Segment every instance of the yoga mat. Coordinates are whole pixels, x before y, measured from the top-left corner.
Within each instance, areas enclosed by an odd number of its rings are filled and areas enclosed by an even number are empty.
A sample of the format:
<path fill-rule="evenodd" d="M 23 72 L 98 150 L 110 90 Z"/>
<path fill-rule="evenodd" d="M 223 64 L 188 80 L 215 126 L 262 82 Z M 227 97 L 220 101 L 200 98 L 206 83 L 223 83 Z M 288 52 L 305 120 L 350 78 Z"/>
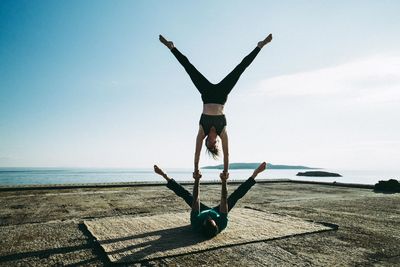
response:
<path fill-rule="evenodd" d="M 140 217 L 126 216 L 95 219 L 83 222 L 87 228 L 97 240 L 107 255 L 110 261 L 114 263 L 139 262 L 141 261 L 187 254 L 229 246 L 281 238 L 302 234 L 326 231 L 338 229 L 333 225 L 312 222 L 289 216 L 269 213 L 247 208 L 236 208 L 229 213 L 228 227 L 215 237 L 209 240 L 204 239 L 200 234 L 193 231 L 190 225 L 190 212 L 171 213 Z"/>

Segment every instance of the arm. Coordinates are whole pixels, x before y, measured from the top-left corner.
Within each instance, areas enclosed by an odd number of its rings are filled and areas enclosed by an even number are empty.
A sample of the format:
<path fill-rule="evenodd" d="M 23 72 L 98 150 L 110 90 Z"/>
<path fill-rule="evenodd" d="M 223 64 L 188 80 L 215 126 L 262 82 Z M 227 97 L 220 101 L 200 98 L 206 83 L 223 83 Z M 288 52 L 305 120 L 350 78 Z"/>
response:
<path fill-rule="evenodd" d="M 196 145 L 194 161 L 194 168 L 193 177 L 195 181 L 193 189 L 193 196 L 192 213 L 195 212 L 199 212 L 200 210 L 200 206 L 199 187 L 200 179 L 202 176 L 199 170 L 199 165 L 198 167 L 200 155 L 203 140 L 205 136 L 204 132 L 201 126 L 199 126 L 199 130 L 196 139 Z"/>
<path fill-rule="evenodd" d="M 199 130 L 196 139 L 196 144 L 194 160 L 194 174 L 197 173 L 199 173 L 199 166 L 200 154 L 202 146 L 203 141 L 205 137 L 204 131 L 201 126 L 199 126 Z"/>
<path fill-rule="evenodd" d="M 227 178 L 229 178 L 225 175 L 221 174 L 220 176 L 221 180 L 221 195 L 220 210 L 218 210 L 222 213 L 227 214 L 228 212 L 227 195 Z"/>
<path fill-rule="evenodd" d="M 229 155 L 228 140 L 228 136 L 226 130 L 227 129 L 224 129 L 220 136 L 221 138 L 222 147 L 223 153 L 224 166 L 223 173 L 228 173 L 229 165 Z"/>
<path fill-rule="evenodd" d="M 193 197 L 192 212 L 199 212 L 200 210 L 200 203 L 199 188 L 200 178 L 198 177 L 196 177 L 193 189 Z"/>

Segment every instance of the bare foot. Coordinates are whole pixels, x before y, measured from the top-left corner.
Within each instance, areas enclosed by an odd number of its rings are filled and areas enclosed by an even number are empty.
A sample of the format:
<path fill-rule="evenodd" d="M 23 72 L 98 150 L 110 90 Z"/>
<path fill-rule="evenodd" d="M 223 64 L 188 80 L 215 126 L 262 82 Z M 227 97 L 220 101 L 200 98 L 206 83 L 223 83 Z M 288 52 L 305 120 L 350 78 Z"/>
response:
<path fill-rule="evenodd" d="M 268 43 L 272 41 L 272 34 L 269 34 L 265 39 L 257 43 L 259 44 L 257 45 L 259 48 L 263 48 L 263 46 L 264 46 Z"/>
<path fill-rule="evenodd" d="M 159 38 L 160 42 L 161 42 L 170 49 L 173 49 L 174 47 L 174 45 L 172 41 L 169 41 L 165 39 L 162 35 L 159 35 Z"/>
<path fill-rule="evenodd" d="M 250 176 L 254 179 L 259 173 L 263 172 L 266 168 L 266 162 L 264 162 L 260 164 L 254 171 L 252 176 Z"/>
<path fill-rule="evenodd" d="M 155 173 L 159 174 L 161 176 L 168 181 L 171 180 L 167 175 L 167 174 L 162 171 L 157 165 L 154 165 L 154 169 Z"/>

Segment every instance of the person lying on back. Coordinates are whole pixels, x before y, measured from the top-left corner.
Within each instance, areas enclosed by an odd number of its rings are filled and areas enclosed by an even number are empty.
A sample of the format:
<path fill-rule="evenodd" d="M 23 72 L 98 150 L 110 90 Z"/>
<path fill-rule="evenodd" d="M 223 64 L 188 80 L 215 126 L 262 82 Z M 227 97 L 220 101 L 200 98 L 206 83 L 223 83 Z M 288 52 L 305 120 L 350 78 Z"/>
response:
<path fill-rule="evenodd" d="M 255 179 L 258 174 L 265 170 L 266 166 L 264 161 L 259 167 L 255 169 L 252 175 L 243 183 L 227 198 L 227 181 L 230 175 L 224 172 L 220 173 L 221 185 L 221 200 L 219 205 L 213 208 L 207 206 L 200 202 L 200 193 L 199 189 L 201 174 L 199 171 L 193 173 L 194 182 L 193 195 L 191 194 L 173 179 L 171 178 L 156 165 L 154 165 L 154 171 L 168 181 L 167 187 L 173 191 L 179 196 L 185 200 L 185 201 L 191 208 L 190 218 L 191 224 L 194 230 L 203 234 L 207 238 L 211 238 L 215 236 L 226 228 L 228 223 L 228 212 L 232 209 L 239 199 L 245 195 L 255 183 Z"/>

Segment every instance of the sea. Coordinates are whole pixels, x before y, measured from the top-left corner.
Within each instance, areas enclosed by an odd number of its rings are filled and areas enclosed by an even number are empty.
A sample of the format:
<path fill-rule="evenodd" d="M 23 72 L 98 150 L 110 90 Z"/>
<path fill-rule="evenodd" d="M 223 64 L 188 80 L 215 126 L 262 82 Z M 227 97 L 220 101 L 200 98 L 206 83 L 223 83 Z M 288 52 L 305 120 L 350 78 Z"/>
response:
<path fill-rule="evenodd" d="M 0 168 L 0 186 L 28 185 L 59 184 L 105 183 L 144 182 L 164 182 L 163 178 L 155 174 L 152 169 L 128 169 L 106 168 Z M 322 171 L 334 172 L 342 175 L 342 177 L 312 177 L 296 176 L 297 172 L 311 171 L 313 170 L 279 169 L 267 169 L 256 178 L 259 179 L 283 179 L 346 183 L 365 184 L 374 184 L 381 180 L 395 179 L 400 181 L 400 171 L 356 170 L 345 170 L 323 169 Z M 192 169 L 186 168 L 163 169 L 166 171 L 169 177 L 173 178 L 177 181 L 192 181 Z M 252 170 L 230 170 L 230 180 L 242 180 L 246 179 L 252 174 Z M 203 173 L 202 181 L 218 181 L 220 170 L 204 169 L 200 171 Z"/>

